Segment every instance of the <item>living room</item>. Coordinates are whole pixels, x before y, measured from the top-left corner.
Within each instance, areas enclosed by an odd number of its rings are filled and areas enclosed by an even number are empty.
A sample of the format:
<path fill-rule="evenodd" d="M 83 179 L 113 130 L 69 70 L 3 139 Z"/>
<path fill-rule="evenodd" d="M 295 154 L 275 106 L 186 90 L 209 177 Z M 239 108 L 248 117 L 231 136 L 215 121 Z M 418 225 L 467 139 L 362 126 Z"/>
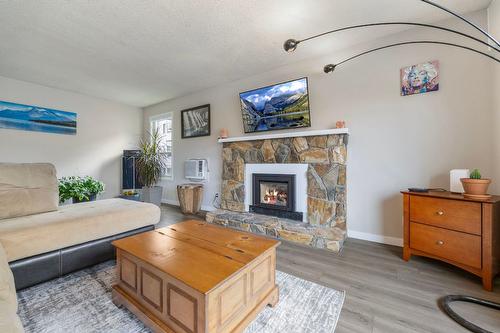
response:
<path fill-rule="evenodd" d="M 0 143 L 0 260 L 0 332 L 15 332 L 409 332 L 499 332 L 500 269 L 500 137 L 500 0 L 331 1 L 219 2 L 105 1 L 8 1 L 0 4 Z M 160 150 L 149 156 L 156 140 Z M 490 186 L 474 192 L 481 183 Z"/>

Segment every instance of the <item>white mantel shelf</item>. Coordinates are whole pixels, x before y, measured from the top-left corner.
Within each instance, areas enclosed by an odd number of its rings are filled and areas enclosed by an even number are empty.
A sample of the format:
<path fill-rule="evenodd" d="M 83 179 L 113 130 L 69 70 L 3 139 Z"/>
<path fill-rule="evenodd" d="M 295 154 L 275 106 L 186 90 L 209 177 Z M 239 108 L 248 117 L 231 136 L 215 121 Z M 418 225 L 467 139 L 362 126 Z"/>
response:
<path fill-rule="evenodd" d="M 252 141 L 269 139 L 288 138 L 296 137 L 315 136 L 341 134 L 348 134 L 348 128 L 336 128 L 334 129 L 315 130 L 296 132 L 278 133 L 272 134 L 254 135 L 250 136 L 232 137 L 222 139 L 218 139 L 218 143 L 234 142 L 243 141 Z"/>

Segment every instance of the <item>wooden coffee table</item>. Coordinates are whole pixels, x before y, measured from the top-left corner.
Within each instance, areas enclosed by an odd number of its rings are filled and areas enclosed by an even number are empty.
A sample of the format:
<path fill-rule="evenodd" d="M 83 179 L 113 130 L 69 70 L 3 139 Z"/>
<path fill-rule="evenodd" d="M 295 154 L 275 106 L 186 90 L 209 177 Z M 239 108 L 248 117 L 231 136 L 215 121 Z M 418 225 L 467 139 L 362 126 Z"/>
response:
<path fill-rule="evenodd" d="M 124 305 L 155 332 L 181 333 L 242 332 L 266 305 L 274 306 L 278 301 L 278 288 L 275 283 L 276 249 L 280 242 L 248 233 L 233 230 L 197 221 L 192 220 L 114 241 L 113 245 L 117 248 L 117 272 L 118 282 L 113 288 L 113 301 L 118 305 Z"/>

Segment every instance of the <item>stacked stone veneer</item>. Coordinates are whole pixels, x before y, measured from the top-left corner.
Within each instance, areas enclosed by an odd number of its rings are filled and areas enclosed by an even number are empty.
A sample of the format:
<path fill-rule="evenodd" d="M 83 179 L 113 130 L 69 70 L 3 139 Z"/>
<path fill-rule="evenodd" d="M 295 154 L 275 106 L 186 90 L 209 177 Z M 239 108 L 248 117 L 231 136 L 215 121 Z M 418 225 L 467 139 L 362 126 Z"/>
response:
<path fill-rule="evenodd" d="M 347 134 L 334 134 L 328 135 L 235 142 L 223 143 L 223 160 L 221 210 L 212 212 L 207 215 L 207 221 L 228 226 L 297 242 L 315 247 L 339 251 L 346 236 L 346 176 Z M 250 213 L 245 213 L 245 166 L 248 163 L 308 163 L 307 180 L 307 223 L 303 223 L 279 218 Z"/>

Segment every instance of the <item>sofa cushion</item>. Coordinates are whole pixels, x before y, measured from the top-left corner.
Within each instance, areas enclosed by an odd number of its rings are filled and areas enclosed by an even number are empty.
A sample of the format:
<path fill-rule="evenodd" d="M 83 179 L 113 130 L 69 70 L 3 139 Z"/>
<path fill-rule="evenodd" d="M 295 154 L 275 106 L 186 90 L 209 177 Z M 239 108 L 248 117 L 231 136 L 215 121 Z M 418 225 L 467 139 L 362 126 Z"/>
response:
<path fill-rule="evenodd" d="M 53 211 L 57 210 L 59 201 L 58 188 L 58 182 L 55 168 L 52 164 L 36 163 L 25 164 L 9 163 L 0 163 L 0 219 L 10 218 L 40 213 Z"/>
<path fill-rule="evenodd" d="M 110 236 L 149 225 L 157 224 L 160 219 L 160 208 L 152 204 L 121 199 L 108 199 L 104 200 L 61 206 L 58 211 L 45 213 L 2 220 L 0 224 L 0 241 L 4 246 L 9 262 L 102 238 Z"/>

